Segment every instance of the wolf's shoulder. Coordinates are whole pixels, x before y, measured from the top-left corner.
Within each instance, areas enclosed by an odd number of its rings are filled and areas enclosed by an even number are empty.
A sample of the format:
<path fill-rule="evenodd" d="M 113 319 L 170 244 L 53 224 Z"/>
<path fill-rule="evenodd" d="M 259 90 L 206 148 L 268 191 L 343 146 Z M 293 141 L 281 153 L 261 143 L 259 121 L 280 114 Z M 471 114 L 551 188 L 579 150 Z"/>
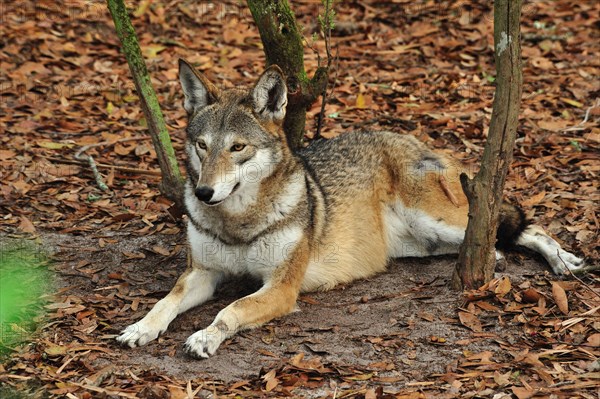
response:
<path fill-rule="evenodd" d="M 327 173 L 331 168 L 340 169 L 344 171 L 353 171 L 358 168 L 373 166 L 380 161 L 383 155 L 391 151 L 399 152 L 396 156 L 405 157 L 411 157 L 416 154 L 430 151 L 426 146 L 412 135 L 399 134 L 387 131 L 356 131 L 342 134 L 332 139 L 321 139 L 313 142 L 307 147 L 300 150 L 298 154 L 307 164 L 318 172 Z"/>
<path fill-rule="evenodd" d="M 384 131 L 356 131 L 342 134 L 332 139 L 315 141 L 298 152 L 305 166 L 314 176 L 326 193 L 334 192 L 338 193 L 351 192 L 356 189 L 371 186 L 385 159 L 391 156 L 404 159 L 408 162 L 414 162 L 421 154 L 429 151 L 426 146 L 413 136 Z"/>

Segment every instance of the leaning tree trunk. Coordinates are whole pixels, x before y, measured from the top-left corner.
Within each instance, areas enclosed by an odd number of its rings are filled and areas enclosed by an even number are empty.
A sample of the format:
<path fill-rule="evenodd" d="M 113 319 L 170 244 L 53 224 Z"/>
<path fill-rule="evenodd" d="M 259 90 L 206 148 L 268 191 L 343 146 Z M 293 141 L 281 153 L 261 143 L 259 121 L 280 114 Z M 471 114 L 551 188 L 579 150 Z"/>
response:
<path fill-rule="evenodd" d="M 495 249 L 497 227 L 505 180 L 512 156 L 515 141 L 522 87 L 522 71 L 520 47 L 520 26 L 521 0 L 495 0 L 494 5 L 494 30 L 495 60 L 497 75 L 496 79 L 497 83 L 488 138 L 485 146 L 481 168 L 474 179 L 470 180 L 465 174 L 461 175 L 461 182 L 469 203 L 469 220 L 453 279 L 453 288 L 477 288 L 493 277 L 495 265 Z"/>
<path fill-rule="evenodd" d="M 284 125 L 284 129 L 289 145 L 293 148 L 299 147 L 303 140 L 307 108 L 315 101 L 322 92 L 327 82 L 328 73 L 327 68 L 318 68 L 311 80 L 308 76 L 304 68 L 303 38 L 299 31 L 294 14 L 289 5 L 287 0 L 247 0 L 248 6 L 259 31 L 263 45 L 268 65 L 276 64 L 282 69 L 286 76 L 288 89 L 288 103 Z"/>
<path fill-rule="evenodd" d="M 184 208 L 183 199 L 183 181 L 160 106 L 151 82 L 141 51 L 137 37 L 132 25 L 123 0 L 107 0 L 107 4 L 113 19 L 117 34 L 122 44 L 122 48 L 128 63 L 141 103 L 142 107 L 157 156 L 162 175 L 161 191 L 166 197 L 175 202 L 178 211 L 182 212 Z"/>

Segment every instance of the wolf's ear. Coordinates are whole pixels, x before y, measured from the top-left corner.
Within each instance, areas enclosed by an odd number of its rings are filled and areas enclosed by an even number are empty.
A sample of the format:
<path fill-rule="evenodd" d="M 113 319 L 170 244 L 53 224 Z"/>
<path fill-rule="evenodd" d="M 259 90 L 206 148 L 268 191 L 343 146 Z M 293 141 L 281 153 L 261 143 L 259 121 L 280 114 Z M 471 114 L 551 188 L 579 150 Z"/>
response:
<path fill-rule="evenodd" d="M 179 59 L 179 78 L 184 94 L 184 108 L 190 116 L 200 109 L 217 101 L 219 97 L 219 90 L 202 74 L 193 67 L 190 63 L 183 59 Z"/>
<path fill-rule="evenodd" d="M 252 92 L 254 107 L 255 112 L 260 116 L 271 120 L 280 121 L 284 119 L 286 110 L 287 100 L 287 89 L 284 76 L 282 71 L 277 65 L 272 65 L 263 73 L 257 82 Z"/>

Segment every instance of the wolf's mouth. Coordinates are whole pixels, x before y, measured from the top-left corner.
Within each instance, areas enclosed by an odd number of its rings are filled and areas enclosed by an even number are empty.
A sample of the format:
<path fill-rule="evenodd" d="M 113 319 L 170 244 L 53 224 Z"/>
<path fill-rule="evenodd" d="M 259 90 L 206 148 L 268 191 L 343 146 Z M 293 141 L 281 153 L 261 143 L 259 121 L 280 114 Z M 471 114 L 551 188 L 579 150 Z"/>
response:
<path fill-rule="evenodd" d="M 203 201 L 206 205 L 211 206 L 215 206 L 221 203 L 225 199 L 218 201 Z M 236 184 L 228 196 L 231 196 L 239 187 L 240 183 L 236 183 Z"/>

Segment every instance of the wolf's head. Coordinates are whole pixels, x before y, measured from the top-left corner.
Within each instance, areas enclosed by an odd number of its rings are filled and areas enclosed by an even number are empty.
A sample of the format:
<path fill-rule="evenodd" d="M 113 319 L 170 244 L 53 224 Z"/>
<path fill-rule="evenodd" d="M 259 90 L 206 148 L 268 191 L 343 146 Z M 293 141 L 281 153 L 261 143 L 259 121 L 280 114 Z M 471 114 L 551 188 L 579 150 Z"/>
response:
<path fill-rule="evenodd" d="M 208 205 L 217 205 L 234 195 L 246 192 L 250 195 L 256 195 L 261 182 L 272 174 L 274 169 L 289 153 L 282 127 L 287 101 L 287 91 L 282 71 L 276 66 L 272 66 L 263 73 L 251 90 L 234 89 L 220 90 L 186 61 L 179 60 L 179 77 L 185 97 L 184 107 L 188 114 L 186 151 L 188 156 L 188 175 L 195 187 L 195 194 L 198 199 Z"/>

